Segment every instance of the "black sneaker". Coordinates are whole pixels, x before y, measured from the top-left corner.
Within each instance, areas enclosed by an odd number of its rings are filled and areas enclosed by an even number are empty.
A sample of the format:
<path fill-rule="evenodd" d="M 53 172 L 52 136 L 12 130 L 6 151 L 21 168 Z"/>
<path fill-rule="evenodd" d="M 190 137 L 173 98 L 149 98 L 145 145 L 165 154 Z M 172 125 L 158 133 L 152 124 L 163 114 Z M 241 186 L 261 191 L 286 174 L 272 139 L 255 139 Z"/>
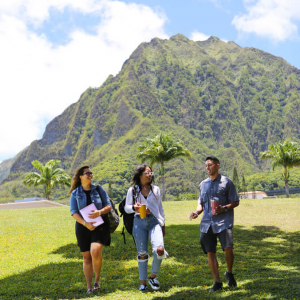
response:
<path fill-rule="evenodd" d="M 158 281 L 156 277 L 154 278 L 149 277 L 149 280 L 148 281 L 150 285 L 153 290 L 159 290 L 160 288 L 159 282 Z"/>
<path fill-rule="evenodd" d="M 218 282 L 216 280 L 214 285 L 210 290 L 209 288 L 209 292 L 214 292 L 218 290 L 221 290 L 223 286 L 222 282 Z"/>
<path fill-rule="evenodd" d="M 145 292 L 147 290 L 147 286 L 143 284 L 141 284 L 139 288 L 139 291 Z"/>
<path fill-rule="evenodd" d="M 236 287 L 237 285 L 236 281 L 234 277 L 233 273 L 230 273 L 226 271 L 224 274 L 224 275 L 228 281 L 228 286 L 231 287 Z"/>

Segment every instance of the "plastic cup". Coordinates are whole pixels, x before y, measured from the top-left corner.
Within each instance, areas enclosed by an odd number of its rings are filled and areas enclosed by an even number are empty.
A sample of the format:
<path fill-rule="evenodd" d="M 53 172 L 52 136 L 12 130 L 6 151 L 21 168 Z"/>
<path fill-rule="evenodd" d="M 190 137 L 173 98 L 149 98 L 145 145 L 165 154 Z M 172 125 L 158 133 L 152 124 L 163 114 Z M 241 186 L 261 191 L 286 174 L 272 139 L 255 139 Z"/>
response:
<path fill-rule="evenodd" d="M 139 208 L 140 217 L 142 218 L 146 218 L 146 205 L 141 205 L 140 210 Z"/>
<path fill-rule="evenodd" d="M 219 205 L 219 198 L 215 197 L 211 198 L 211 207 L 212 213 L 213 215 L 217 215 L 217 212 L 216 214 L 215 210 Z"/>

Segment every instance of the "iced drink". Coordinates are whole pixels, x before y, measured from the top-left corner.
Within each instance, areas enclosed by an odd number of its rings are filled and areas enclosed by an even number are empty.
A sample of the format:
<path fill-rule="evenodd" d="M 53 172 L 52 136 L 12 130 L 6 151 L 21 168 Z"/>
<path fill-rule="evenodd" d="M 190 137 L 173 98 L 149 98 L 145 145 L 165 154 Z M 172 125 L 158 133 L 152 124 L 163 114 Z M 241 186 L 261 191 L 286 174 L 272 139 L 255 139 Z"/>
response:
<path fill-rule="evenodd" d="M 141 218 L 145 218 L 146 216 L 146 205 L 141 205 L 140 209 L 139 210 L 140 216 Z"/>
<path fill-rule="evenodd" d="M 212 214 L 215 215 L 216 215 L 215 210 L 219 205 L 219 198 L 215 197 L 212 197 L 211 200 L 211 206 Z"/>

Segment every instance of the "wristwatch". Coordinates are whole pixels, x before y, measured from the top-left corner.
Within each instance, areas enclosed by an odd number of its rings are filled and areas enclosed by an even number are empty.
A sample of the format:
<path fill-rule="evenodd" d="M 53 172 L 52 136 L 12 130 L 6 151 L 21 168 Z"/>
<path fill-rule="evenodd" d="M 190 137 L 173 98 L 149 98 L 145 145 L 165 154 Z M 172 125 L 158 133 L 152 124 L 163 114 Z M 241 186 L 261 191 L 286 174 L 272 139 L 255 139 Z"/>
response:
<path fill-rule="evenodd" d="M 223 206 L 223 207 L 225 210 L 226 213 L 228 210 L 227 206 Z"/>

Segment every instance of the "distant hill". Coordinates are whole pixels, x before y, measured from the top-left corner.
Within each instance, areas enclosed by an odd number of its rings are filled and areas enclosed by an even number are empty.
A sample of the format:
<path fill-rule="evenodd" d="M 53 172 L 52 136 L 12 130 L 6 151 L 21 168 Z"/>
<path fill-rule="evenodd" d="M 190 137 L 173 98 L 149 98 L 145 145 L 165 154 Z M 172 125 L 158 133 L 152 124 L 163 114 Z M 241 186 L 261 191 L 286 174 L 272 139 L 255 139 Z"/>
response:
<path fill-rule="evenodd" d="M 11 172 L 11 168 L 13 164 L 17 159 L 19 157 L 20 153 L 19 153 L 13 157 L 13 158 L 5 160 L 0 163 L 0 183 L 9 176 L 10 172 Z"/>
<path fill-rule="evenodd" d="M 267 169 L 267 162 L 259 160 L 259 152 L 267 149 L 269 144 L 289 137 L 298 142 L 300 141 L 300 71 L 281 58 L 254 48 L 243 48 L 233 42 L 226 43 L 214 36 L 205 41 L 195 42 L 178 33 L 166 41 L 156 38 L 149 43 L 142 43 L 125 62 L 119 74 L 114 77 L 110 75 L 100 88 L 89 88 L 81 96 L 78 102 L 68 107 L 64 112 L 49 123 L 41 140 L 33 141 L 29 147 L 21 153 L 11 166 L 7 182 L 17 179 L 21 174 L 32 170 L 31 162 L 35 159 L 45 162 L 51 159 L 60 159 L 63 167 L 71 174 L 81 165 L 88 164 L 93 168 L 96 180 L 114 183 L 114 191 L 120 195 L 127 189 L 134 166 L 138 163 L 135 159 L 137 146 L 147 137 L 153 137 L 161 131 L 172 131 L 174 138 L 181 138 L 194 157 L 190 160 L 178 159 L 166 165 L 167 193 L 175 196 L 177 191 L 181 193 L 195 193 L 200 180 L 205 177 L 204 160 L 205 156 L 212 154 L 220 157 L 222 172 L 231 176 L 233 167 L 237 167 L 239 174 L 249 175 Z"/>
<path fill-rule="evenodd" d="M 12 165 L 15 160 L 13 157 L 12 159 L 8 159 L 1 162 L 0 167 L 0 182 L 4 179 L 10 174 L 10 170 Z"/>

